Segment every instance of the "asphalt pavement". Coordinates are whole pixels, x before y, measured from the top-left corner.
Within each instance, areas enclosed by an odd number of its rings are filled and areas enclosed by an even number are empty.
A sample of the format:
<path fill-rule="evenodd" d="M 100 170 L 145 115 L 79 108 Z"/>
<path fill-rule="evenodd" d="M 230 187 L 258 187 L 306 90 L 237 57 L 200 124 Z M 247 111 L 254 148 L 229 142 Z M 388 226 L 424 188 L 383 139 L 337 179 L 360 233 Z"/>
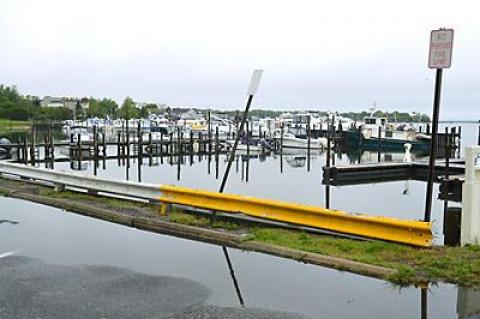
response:
<path fill-rule="evenodd" d="M 48 264 L 34 258 L 13 255 L 0 258 L 0 319 L 60 319 L 68 318 L 72 319 L 97 318 L 105 319 L 150 318 L 194 319 L 198 318 L 213 319 L 219 318 L 230 319 L 248 319 L 252 318 L 265 319 L 273 318 L 282 319 L 305 318 L 299 315 L 254 308 L 219 307 L 204 304 L 211 292 L 207 287 L 189 279 L 174 277 L 148 275 L 117 267 L 94 265 L 60 265 Z"/>

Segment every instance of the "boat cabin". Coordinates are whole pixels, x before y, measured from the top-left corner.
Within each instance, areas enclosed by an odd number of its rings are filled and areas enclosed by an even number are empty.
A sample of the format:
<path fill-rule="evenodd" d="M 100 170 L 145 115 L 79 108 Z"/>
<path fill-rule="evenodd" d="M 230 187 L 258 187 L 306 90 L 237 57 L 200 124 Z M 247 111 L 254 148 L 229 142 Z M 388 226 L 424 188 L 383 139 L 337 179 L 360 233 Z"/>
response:
<path fill-rule="evenodd" d="M 371 125 L 380 126 L 384 127 L 388 125 L 388 122 L 387 118 L 369 117 L 365 117 L 364 120 L 364 124 L 367 125 Z"/>

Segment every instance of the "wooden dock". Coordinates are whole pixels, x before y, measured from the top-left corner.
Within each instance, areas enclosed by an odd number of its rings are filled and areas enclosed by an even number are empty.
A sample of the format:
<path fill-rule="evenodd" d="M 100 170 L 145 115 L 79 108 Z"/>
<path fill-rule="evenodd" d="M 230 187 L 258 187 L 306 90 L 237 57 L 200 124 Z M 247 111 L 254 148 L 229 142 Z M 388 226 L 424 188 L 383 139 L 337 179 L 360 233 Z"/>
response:
<path fill-rule="evenodd" d="M 396 163 L 378 163 L 351 165 L 342 165 L 327 167 L 323 167 L 323 184 L 335 186 L 361 184 L 373 182 L 391 181 L 413 179 L 415 180 L 426 181 L 428 172 L 428 162 L 414 162 L 404 163 L 398 162 Z M 452 175 L 463 175 L 465 171 L 464 161 L 460 159 L 455 160 L 450 160 L 448 171 Z M 435 166 L 435 177 L 437 181 L 440 181 L 439 177 L 445 175 L 446 163 L 444 160 L 438 160 Z"/>

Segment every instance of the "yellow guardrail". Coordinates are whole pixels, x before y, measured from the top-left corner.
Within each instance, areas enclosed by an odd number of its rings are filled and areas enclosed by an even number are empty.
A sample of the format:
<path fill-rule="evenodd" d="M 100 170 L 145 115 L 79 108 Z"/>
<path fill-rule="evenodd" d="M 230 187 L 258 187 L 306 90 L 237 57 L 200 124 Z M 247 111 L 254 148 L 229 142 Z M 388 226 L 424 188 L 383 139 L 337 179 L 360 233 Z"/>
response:
<path fill-rule="evenodd" d="M 431 246 L 432 242 L 431 222 L 411 221 L 385 217 L 372 216 L 361 214 L 354 214 L 336 210 L 332 210 L 319 207 L 258 198 L 247 196 L 228 194 L 168 185 L 160 185 L 161 194 L 160 201 L 166 203 L 177 204 L 218 211 L 234 213 L 240 213 L 250 216 L 324 229 L 347 234 L 425 247 Z"/>

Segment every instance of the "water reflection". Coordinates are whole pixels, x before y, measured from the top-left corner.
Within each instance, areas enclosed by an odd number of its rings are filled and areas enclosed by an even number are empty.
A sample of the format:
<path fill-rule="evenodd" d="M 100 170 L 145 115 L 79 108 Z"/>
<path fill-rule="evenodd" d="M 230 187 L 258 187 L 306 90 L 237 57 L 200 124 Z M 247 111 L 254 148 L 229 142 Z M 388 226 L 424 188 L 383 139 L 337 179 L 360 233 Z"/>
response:
<path fill-rule="evenodd" d="M 234 286 L 239 302 L 239 304 L 243 307 L 245 307 L 245 303 L 241 293 L 240 287 L 234 271 L 233 265 L 230 258 L 227 248 L 224 246 L 222 246 L 222 250 L 226 261 L 227 263 L 231 278 L 233 282 Z"/>
<path fill-rule="evenodd" d="M 145 273 L 188 278 L 202 283 L 213 291 L 207 303 L 211 305 L 240 307 L 248 302 L 248 306 L 300 313 L 310 318 L 387 318 L 391 319 L 402 318 L 469 319 L 478 318 L 480 311 L 480 292 L 467 288 L 444 284 L 398 289 L 378 280 L 262 254 L 242 252 L 235 249 L 224 249 L 217 246 L 150 233 L 64 212 L 54 208 L 9 198 L 0 198 L 0 205 L 12 208 L 0 212 L 2 220 L 19 222 L 18 227 L 7 227 L 0 232 L 0 253 L 8 251 L 21 250 L 22 254 L 43 260 L 50 263 L 75 265 L 82 264 L 98 264 L 122 267 Z"/>

